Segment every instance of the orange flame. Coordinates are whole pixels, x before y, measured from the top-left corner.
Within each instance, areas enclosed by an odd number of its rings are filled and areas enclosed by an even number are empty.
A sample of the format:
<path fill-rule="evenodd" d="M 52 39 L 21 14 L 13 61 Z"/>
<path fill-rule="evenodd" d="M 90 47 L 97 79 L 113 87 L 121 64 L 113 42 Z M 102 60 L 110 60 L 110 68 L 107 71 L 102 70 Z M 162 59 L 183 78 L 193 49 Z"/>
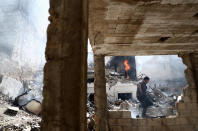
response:
<path fill-rule="evenodd" d="M 127 75 L 127 79 L 129 79 L 129 75 L 128 72 L 130 69 L 130 65 L 128 64 L 128 60 L 124 60 L 124 62 L 125 70 Z"/>

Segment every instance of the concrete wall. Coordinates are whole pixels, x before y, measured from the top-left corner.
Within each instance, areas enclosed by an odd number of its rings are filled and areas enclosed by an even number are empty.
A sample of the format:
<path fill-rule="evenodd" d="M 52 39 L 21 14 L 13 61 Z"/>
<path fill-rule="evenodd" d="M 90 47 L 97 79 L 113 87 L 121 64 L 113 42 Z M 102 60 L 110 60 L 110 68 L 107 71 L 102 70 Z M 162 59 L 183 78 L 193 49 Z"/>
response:
<path fill-rule="evenodd" d="M 106 84 L 106 90 L 108 99 L 112 101 L 118 100 L 118 93 L 132 93 L 132 98 L 135 99 L 136 99 L 136 94 L 137 86 L 131 82 L 126 83 L 122 83 L 118 82 L 114 87 L 113 85 L 110 89 L 109 86 L 110 85 Z M 88 94 L 90 93 L 94 93 L 94 85 L 92 84 L 88 84 Z"/>
<path fill-rule="evenodd" d="M 47 45 L 45 54 L 47 62 L 44 69 L 44 85 L 43 94 L 44 98 L 42 108 L 42 116 L 43 120 L 42 122 L 41 131 L 82 131 L 86 130 L 87 126 L 86 121 L 86 95 L 87 87 L 86 89 L 87 75 L 87 35 L 88 31 L 87 28 L 88 24 L 87 7 L 87 0 L 60 0 L 56 1 L 54 0 L 50 0 L 50 18 L 49 16 L 50 24 L 48 27 L 47 34 Z"/>
<path fill-rule="evenodd" d="M 196 83 L 198 79 L 198 54 L 191 54 L 187 55 L 180 55 L 183 59 L 184 64 L 186 64 L 188 68 L 185 71 L 186 77 L 189 85 L 188 87 L 184 89 L 184 95 L 179 103 L 177 103 L 177 107 L 178 113 L 177 117 L 173 118 L 158 118 L 138 119 L 132 119 L 130 115 L 130 112 L 126 111 L 114 112 L 109 112 L 108 115 L 109 120 L 108 121 L 110 131 L 162 131 L 179 131 L 177 130 L 186 131 L 197 131 L 198 129 L 198 101 L 197 96 L 198 96 Z"/>

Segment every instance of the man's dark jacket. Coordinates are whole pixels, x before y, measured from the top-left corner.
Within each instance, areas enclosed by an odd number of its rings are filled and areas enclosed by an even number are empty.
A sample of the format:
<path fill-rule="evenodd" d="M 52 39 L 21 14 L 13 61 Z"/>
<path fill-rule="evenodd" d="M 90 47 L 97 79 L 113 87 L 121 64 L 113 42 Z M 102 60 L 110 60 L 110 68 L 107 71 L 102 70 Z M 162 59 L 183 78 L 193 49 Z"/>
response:
<path fill-rule="evenodd" d="M 146 83 L 143 79 L 143 81 L 136 86 L 138 86 L 137 88 L 137 92 L 136 96 L 137 94 L 137 99 L 141 102 L 142 106 L 147 106 L 145 107 L 152 105 L 152 103 L 147 96 L 146 92 L 147 88 Z M 142 94 L 140 91 L 140 87 L 142 90 Z"/>
<path fill-rule="evenodd" d="M 147 88 L 146 83 L 147 82 L 143 81 L 136 86 L 138 86 L 137 89 L 137 98 L 140 102 L 141 100 L 146 98 L 146 92 Z M 141 94 L 140 87 L 142 89 L 142 93 Z"/>

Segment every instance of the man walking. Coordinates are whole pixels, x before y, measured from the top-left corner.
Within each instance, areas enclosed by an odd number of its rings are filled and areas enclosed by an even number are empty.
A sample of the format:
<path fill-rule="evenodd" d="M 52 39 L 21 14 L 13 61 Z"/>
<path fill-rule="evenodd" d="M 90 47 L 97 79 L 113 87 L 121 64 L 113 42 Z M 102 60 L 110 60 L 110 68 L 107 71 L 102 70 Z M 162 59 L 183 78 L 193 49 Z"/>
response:
<path fill-rule="evenodd" d="M 138 84 L 137 87 L 137 98 L 140 102 L 143 109 L 142 113 L 142 117 L 145 117 L 143 118 L 147 117 L 146 114 L 146 113 L 148 106 L 154 105 L 153 104 L 148 97 L 146 93 L 147 88 L 146 84 L 148 84 L 150 80 L 150 78 L 146 76 L 147 77 L 144 77 L 143 81 Z"/>

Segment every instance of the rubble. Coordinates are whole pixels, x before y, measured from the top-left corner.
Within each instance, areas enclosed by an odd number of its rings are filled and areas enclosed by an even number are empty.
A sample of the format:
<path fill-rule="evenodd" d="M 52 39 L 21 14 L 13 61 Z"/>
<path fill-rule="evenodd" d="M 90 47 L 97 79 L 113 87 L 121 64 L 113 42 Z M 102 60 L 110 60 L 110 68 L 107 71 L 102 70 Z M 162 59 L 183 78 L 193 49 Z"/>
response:
<path fill-rule="evenodd" d="M 28 113 L 23 110 L 21 110 L 16 107 L 11 106 L 12 104 L 9 98 L 6 96 L 2 94 L 0 94 L 0 105 L 1 103 L 0 110 L 0 131 L 26 131 L 30 130 L 31 131 L 39 131 L 40 127 L 41 119 L 42 118 L 35 115 Z M 17 114 L 15 115 L 8 115 L 3 113 L 8 109 L 9 106 L 9 109 L 17 111 Z"/>
<path fill-rule="evenodd" d="M 142 113 L 142 108 L 140 103 L 136 98 L 136 94 L 137 84 L 143 79 L 146 74 L 142 74 L 138 75 L 137 80 L 134 81 L 128 80 L 121 74 L 117 73 L 110 69 L 106 69 L 106 79 L 107 85 L 106 83 L 107 90 L 106 88 L 107 94 L 108 106 L 108 110 L 113 110 L 118 111 L 123 110 L 127 110 L 131 111 L 131 114 L 132 118 L 140 118 Z M 154 105 L 147 108 L 147 115 L 151 117 L 163 117 L 172 116 L 176 115 L 177 111 L 176 110 L 176 103 L 178 96 L 177 90 L 177 86 L 173 91 L 171 86 L 171 93 L 166 91 L 170 90 L 169 89 L 169 87 L 165 87 L 165 85 L 162 89 L 163 85 L 159 86 L 162 88 L 157 88 L 155 82 L 151 82 L 148 86 L 147 94 L 149 98 L 153 101 Z M 126 100 L 122 100 L 118 98 L 120 93 L 132 93 L 133 95 L 132 99 Z M 88 92 L 93 94 L 93 84 L 89 83 L 88 86 Z M 94 115 L 93 110 L 95 109 L 91 109 L 94 106 L 88 107 L 88 108 L 92 110 L 92 111 L 87 114 L 89 114 Z"/>
<path fill-rule="evenodd" d="M 41 113 L 41 105 L 43 98 L 42 94 L 43 82 L 43 71 L 37 71 L 39 72 L 35 72 L 35 73 L 31 79 L 25 80 L 21 78 L 20 80 L 16 79 L 12 76 L 3 75 L 1 84 L 0 85 L 0 105 L 1 103 L 0 110 L 0 131 L 8 131 L 39 131 L 40 129 L 40 125 L 41 119 L 42 118 L 38 117 Z"/>
<path fill-rule="evenodd" d="M 146 114 L 151 117 L 163 117 L 176 115 L 176 106 L 175 108 L 176 100 L 175 101 L 174 97 L 168 97 L 166 96 L 161 92 L 157 89 L 153 89 L 153 91 L 148 93 L 149 97 L 153 100 L 154 105 L 149 107 L 148 106 L 147 112 Z M 140 103 L 137 101 L 130 101 L 124 100 L 126 101 L 124 101 L 120 100 L 116 101 L 110 105 L 109 104 L 110 110 L 130 110 L 132 118 L 138 118 L 142 115 L 141 114 L 142 109 Z"/>
<path fill-rule="evenodd" d="M 8 107 L 6 111 L 5 110 L 4 114 L 12 116 L 16 116 L 19 110 L 19 108 L 17 107 L 10 107 L 12 106 Z"/>
<path fill-rule="evenodd" d="M 87 125 L 88 131 L 94 131 L 95 122 L 94 119 L 94 103 L 90 101 L 89 100 L 88 98 L 87 107 Z"/>
<path fill-rule="evenodd" d="M 18 96 L 24 93 L 25 91 L 24 87 L 23 89 L 23 84 L 19 81 L 13 78 L 5 76 L 3 76 L 2 83 L 0 85 L 0 92 L 4 93 L 3 94 L 8 96 L 13 100 Z"/>
<path fill-rule="evenodd" d="M 42 103 L 43 98 L 42 93 L 43 92 L 39 89 L 34 89 L 32 90 L 31 90 L 17 97 L 15 101 L 16 101 L 16 103 L 20 106 L 24 106 L 25 105 L 32 100 L 35 100 L 41 103 Z"/>
<path fill-rule="evenodd" d="M 30 101 L 35 100 L 39 102 L 40 103 L 42 103 L 43 98 L 42 94 L 43 86 L 43 72 L 44 71 L 40 70 L 31 75 L 34 76 L 30 79 L 26 80 L 23 78 L 21 78 L 18 80 L 14 78 L 11 78 L 15 76 L 12 76 L 2 75 L 2 81 L 0 85 L 0 92 L 5 95 L 9 97 L 13 102 L 14 100 L 13 104 L 17 106 L 22 107 L 29 103 Z"/>
<path fill-rule="evenodd" d="M 33 100 L 31 101 L 26 105 L 25 106 L 24 108 L 28 111 L 36 115 L 39 115 L 41 112 L 42 107 L 41 109 L 41 103 L 40 103 L 37 101 Z"/>

